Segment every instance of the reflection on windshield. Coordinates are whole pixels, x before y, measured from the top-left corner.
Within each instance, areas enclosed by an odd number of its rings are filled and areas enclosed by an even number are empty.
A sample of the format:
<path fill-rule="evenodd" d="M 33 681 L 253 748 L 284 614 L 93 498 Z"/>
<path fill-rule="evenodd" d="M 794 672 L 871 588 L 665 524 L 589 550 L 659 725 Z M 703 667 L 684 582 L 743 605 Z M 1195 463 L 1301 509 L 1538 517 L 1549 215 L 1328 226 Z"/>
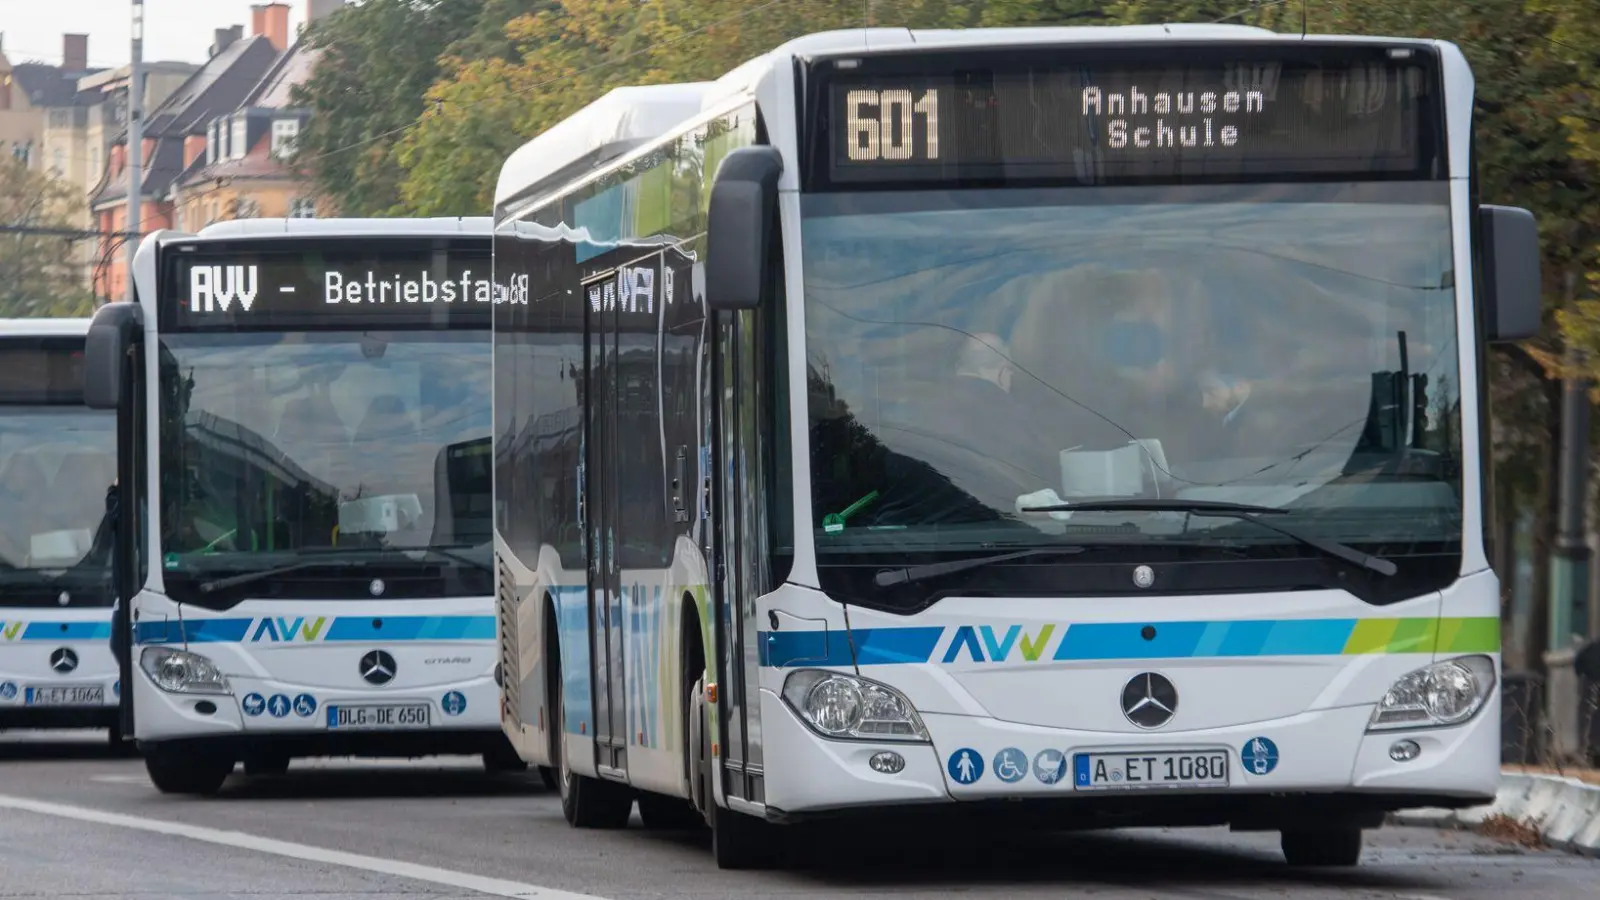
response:
<path fill-rule="evenodd" d="M 485 333 L 339 333 L 180 335 L 164 337 L 161 363 L 165 424 L 162 430 L 162 545 L 167 569 L 306 550 L 328 551 L 487 545 L 490 532 L 490 344 Z M 280 564 L 280 559 L 251 563 L 248 568 Z"/>
<path fill-rule="evenodd" d="M 116 475 L 116 414 L 75 408 L 0 407 L 0 509 L 5 510 L 0 519 L 0 580 L 8 569 L 60 570 L 86 563 L 106 515 L 106 494 Z M 106 570 L 110 555 L 96 551 L 93 560 L 97 574 Z"/>
<path fill-rule="evenodd" d="M 1136 535 L 1224 528 L 1243 541 L 1275 541 L 1264 529 L 1167 513 L 1022 513 L 1065 501 L 1138 497 L 1224 501 L 1291 508 L 1343 539 L 1376 539 L 1425 519 L 1433 540 L 1457 538 L 1459 410 L 1451 240 L 1445 186 L 1386 184 L 817 195 L 804 198 L 804 245 L 814 513 L 823 549 L 848 549 L 887 529 L 900 544 L 925 540 L 947 546 L 1136 523 Z"/>

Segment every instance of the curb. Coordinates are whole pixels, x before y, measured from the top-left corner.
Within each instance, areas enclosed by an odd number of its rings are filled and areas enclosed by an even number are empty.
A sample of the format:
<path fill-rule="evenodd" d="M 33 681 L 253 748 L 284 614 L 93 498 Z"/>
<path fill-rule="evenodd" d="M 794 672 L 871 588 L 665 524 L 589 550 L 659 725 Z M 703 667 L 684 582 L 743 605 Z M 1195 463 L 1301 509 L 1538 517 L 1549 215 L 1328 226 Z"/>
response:
<path fill-rule="evenodd" d="M 1400 825 L 1440 828 L 1476 828 L 1492 815 L 1502 815 L 1534 827 L 1550 847 L 1592 857 L 1600 857 L 1600 786 L 1590 785 L 1574 778 L 1539 774 L 1508 773 L 1503 775 L 1495 801 L 1491 804 L 1458 810 L 1423 808 L 1401 811 L 1390 815 L 1389 822 Z"/>

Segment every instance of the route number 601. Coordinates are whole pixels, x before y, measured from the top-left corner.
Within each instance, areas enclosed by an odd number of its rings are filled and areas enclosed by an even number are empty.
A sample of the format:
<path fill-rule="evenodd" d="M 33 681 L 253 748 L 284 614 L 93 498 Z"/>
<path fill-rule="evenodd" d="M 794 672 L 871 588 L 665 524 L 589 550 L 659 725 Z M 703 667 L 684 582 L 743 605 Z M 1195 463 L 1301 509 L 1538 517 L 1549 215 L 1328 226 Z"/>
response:
<path fill-rule="evenodd" d="M 931 88 L 915 101 L 911 90 L 897 89 L 880 91 L 861 89 L 847 92 L 847 155 L 851 161 L 907 160 L 913 157 L 915 124 L 914 113 L 922 115 L 925 128 L 926 158 L 930 160 L 939 158 L 937 94 Z"/>

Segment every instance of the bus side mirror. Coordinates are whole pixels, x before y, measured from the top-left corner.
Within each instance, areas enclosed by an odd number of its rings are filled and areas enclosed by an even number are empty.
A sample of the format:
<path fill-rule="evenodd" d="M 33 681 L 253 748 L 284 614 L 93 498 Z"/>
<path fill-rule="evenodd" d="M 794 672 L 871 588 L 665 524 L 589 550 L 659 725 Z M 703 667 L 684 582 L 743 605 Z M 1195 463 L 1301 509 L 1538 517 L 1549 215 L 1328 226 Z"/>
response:
<path fill-rule="evenodd" d="M 84 359 L 84 388 L 86 405 L 93 409 L 115 410 L 119 407 L 122 397 L 122 382 L 128 350 L 139 332 L 142 319 L 139 305 L 130 301 L 106 304 L 96 311 L 86 336 Z"/>
<path fill-rule="evenodd" d="M 1488 341 L 1494 343 L 1518 341 L 1536 336 L 1541 328 L 1542 294 L 1541 261 L 1537 226 L 1533 215 L 1525 209 L 1482 204 L 1478 213 L 1486 254 L 1484 259 L 1483 300 Z"/>
<path fill-rule="evenodd" d="M 745 310 L 759 307 L 767 282 L 767 271 L 777 203 L 777 182 L 783 167 L 780 151 L 770 146 L 751 146 L 735 150 L 722 160 L 715 177 L 708 210 L 705 275 L 707 304 L 711 310 Z"/>

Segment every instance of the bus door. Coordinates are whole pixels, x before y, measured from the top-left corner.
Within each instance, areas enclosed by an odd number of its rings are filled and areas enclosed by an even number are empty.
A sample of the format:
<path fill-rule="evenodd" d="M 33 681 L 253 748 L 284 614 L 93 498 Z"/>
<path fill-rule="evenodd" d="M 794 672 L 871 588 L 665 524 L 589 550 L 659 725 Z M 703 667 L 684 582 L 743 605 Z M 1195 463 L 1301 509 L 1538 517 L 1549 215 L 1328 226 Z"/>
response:
<path fill-rule="evenodd" d="M 622 590 L 619 554 L 626 524 L 621 521 L 618 441 L 630 439 L 618 431 L 618 306 L 615 288 L 615 269 L 583 282 L 586 342 L 585 363 L 585 505 L 588 522 L 587 547 L 594 731 L 598 773 L 616 778 L 625 778 L 627 737 Z"/>

